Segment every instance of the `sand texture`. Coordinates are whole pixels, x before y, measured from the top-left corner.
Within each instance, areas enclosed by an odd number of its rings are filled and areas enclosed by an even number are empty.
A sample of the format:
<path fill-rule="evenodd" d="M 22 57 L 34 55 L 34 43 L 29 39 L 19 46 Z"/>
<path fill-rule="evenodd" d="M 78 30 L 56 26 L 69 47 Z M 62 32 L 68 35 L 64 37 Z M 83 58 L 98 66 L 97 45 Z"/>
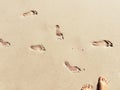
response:
<path fill-rule="evenodd" d="M 120 51 L 120 0 L 1 0 L 0 3 L 0 56 L 0 90 L 80 90 L 84 83 L 89 83 L 93 85 L 93 90 L 95 90 L 97 83 L 98 77 L 102 75 L 106 77 L 109 82 L 108 84 L 109 90 L 119 90 L 120 86 Z"/>

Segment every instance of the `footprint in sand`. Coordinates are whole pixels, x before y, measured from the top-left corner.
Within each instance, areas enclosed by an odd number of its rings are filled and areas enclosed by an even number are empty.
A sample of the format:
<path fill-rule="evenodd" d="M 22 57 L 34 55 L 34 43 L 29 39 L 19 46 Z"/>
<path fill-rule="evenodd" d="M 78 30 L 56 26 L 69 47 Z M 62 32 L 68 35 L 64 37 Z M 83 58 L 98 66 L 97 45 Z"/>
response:
<path fill-rule="evenodd" d="M 6 47 L 11 45 L 10 42 L 6 41 L 5 41 L 2 39 L 0 39 L 0 43 L 1 45 Z"/>
<path fill-rule="evenodd" d="M 111 41 L 107 40 L 101 40 L 97 41 L 93 41 L 92 44 L 94 46 L 102 46 L 109 47 L 113 47 L 113 43 Z"/>
<path fill-rule="evenodd" d="M 84 86 L 80 89 L 83 90 L 92 90 L 93 86 L 90 84 L 85 84 L 87 85 L 82 85 Z"/>
<path fill-rule="evenodd" d="M 35 10 L 30 10 L 30 11 L 23 13 L 24 18 L 26 16 L 34 15 L 38 15 L 38 12 Z"/>
<path fill-rule="evenodd" d="M 64 39 L 63 33 L 60 31 L 60 26 L 58 25 L 56 25 L 56 36 L 59 37 L 57 38 L 61 40 Z"/>
<path fill-rule="evenodd" d="M 79 66 L 75 66 L 69 65 L 71 64 L 67 61 L 64 62 L 64 63 L 67 68 L 72 72 L 74 73 L 78 73 L 78 72 L 82 71 L 81 68 L 77 67 Z M 85 68 L 82 69 L 85 71 Z"/>
<path fill-rule="evenodd" d="M 99 77 L 98 80 L 97 86 L 97 90 L 108 90 L 108 82 L 105 78 L 101 77 Z"/>
<path fill-rule="evenodd" d="M 46 48 L 41 44 L 37 44 L 39 45 L 31 45 L 30 48 L 31 50 L 36 51 L 42 52 L 46 51 Z"/>

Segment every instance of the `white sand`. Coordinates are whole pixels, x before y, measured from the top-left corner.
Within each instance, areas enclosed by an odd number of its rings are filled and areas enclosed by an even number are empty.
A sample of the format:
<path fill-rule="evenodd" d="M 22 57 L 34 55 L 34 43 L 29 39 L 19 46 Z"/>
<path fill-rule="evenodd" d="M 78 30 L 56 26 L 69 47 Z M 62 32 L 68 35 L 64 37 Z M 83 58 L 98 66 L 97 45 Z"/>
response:
<path fill-rule="evenodd" d="M 120 80 L 120 46 L 120 2 L 119 0 L 51 0 L 0 0 L 0 7 L 1 10 L 0 15 L 0 38 L 10 42 L 12 46 L 8 47 L 0 47 L 0 90 L 80 90 L 83 84 L 89 83 L 94 86 L 94 90 L 97 82 L 97 78 L 101 75 L 106 77 L 110 81 L 108 85 L 109 85 L 109 90 L 119 90 L 120 86 L 119 82 Z M 114 43 L 114 48 L 97 47 L 93 47 L 90 43 L 95 40 L 100 40 L 105 39 L 109 40 Z M 64 63 L 65 60 L 69 61 L 72 65 L 76 65 L 81 68 L 85 68 L 87 70 L 75 74 L 70 72 L 65 68 Z M 29 45 L 40 44 L 42 43 L 46 48 L 46 52 L 42 53 L 37 52 L 33 52 L 29 50 Z M 57 40 L 55 34 L 55 25 L 58 24 L 61 26 L 61 30 L 64 34 L 65 40 Z M 34 16 L 22 17 L 22 13 L 23 13 L 32 9 L 38 10 L 38 15 Z M 84 51 L 80 51 L 83 47 Z"/>

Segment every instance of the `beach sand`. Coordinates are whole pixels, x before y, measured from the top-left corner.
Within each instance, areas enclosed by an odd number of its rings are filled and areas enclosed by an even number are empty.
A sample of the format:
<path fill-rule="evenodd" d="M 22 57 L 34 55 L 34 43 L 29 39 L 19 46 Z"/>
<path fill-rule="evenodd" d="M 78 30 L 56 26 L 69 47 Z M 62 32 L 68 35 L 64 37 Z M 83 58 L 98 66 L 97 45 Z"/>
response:
<path fill-rule="evenodd" d="M 93 85 L 93 90 L 96 88 L 97 82 L 99 76 L 105 76 L 109 81 L 108 85 L 110 90 L 119 90 L 120 86 L 119 84 L 120 78 L 120 54 L 119 56 L 120 50 L 120 18 L 120 1 L 118 0 L 77 0 L 73 1 L 69 0 L 12 0 L 0 0 L 0 7 L 1 10 L 0 15 L 0 38 L 6 41 L 10 42 L 11 46 L 0 46 L 0 90 L 80 90 L 84 84 L 89 83 Z M 71 65 L 75 65 L 81 68 L 85 68 L 85 71 L 81 71 L 78 73 L 71 73 L 64 63 L 65 61 L 69 61 Z M 98 40 L 105 40 L 109 40 L 113 43 L 114 47 L 94 46 L 92 44 L 92 42 Z M 32 51 L 28 48 L 32 45 L 37 45 L 42 43 L 47 50 L 44 52 Z M 59 25 L 60 29 L 64 36 L 64 40 L 59 40 L 56 36 L 56 30 L 55 25 Z M 39 13 L 36 15 L 29 15 L 25 17 L 21 14 L 31 10 L 35 10 Z"/>

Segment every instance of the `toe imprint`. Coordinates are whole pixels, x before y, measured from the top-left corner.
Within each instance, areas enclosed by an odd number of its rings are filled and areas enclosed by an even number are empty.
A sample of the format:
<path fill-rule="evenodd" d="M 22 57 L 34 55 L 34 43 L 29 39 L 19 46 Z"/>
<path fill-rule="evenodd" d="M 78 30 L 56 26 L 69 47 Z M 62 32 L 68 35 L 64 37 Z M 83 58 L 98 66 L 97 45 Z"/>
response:
<path fill-rule="evenodd" d="M 102 46 L 109 47 L 113 47 L 113 43 L 111 41 L 107 40 L 101 40 L 97 41 L 93 41 L 92 44 L 94 46 Z"/>

